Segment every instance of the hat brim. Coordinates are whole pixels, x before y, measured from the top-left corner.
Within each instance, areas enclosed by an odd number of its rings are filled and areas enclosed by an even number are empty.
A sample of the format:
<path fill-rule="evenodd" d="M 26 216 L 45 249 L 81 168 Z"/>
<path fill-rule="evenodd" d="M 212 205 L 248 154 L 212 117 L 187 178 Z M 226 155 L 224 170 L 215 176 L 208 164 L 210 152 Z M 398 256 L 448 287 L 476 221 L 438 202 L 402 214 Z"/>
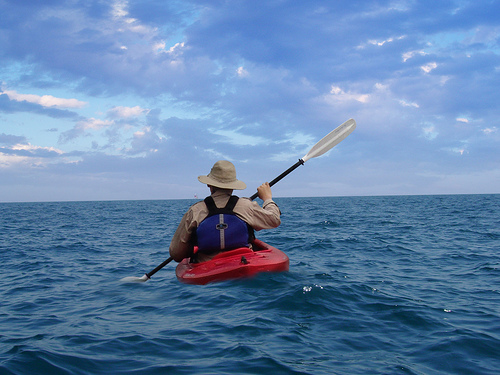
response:
<path fill-rule="evenodd" d="M 198 179 L 201 183 L 220 188 L 224 189 L 241 190 L 247 189 L 246 188 L 246 184 L 240 180 L 236 180 L 231 182 L 226 183 L 218 181 L 208 176 L 203 175 L 198 177 Z"/>

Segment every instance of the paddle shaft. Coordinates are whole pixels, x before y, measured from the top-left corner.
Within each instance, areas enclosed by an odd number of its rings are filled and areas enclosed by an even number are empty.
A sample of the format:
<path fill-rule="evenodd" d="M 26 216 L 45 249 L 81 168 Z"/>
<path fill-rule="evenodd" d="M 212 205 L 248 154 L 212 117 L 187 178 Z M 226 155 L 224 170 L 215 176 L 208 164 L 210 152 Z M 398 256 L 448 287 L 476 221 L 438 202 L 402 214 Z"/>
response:
<path fill-rule="evenodd" d="M 299 159 L 299 161 L 289 168 L 284 172 L 270 182 L 269 185 L 272 186 L 278 182 L 282 179 L 289 174 L 299 166 L 304 164 L 304 161 L 301 159 Z M 258 192 L 257 192 L 250 197 L 251 200 L 253 200 L 258 197 Z"/>
<path fill-rule="evenodd" d="M 149 279 L 157 272 L 173 260 L 173 259 L 174 258 L 170 257 L 167 259 L 159 265 L 154 269 L 148 273 L 146 273 L 146 275 L 148 278 Z"/>

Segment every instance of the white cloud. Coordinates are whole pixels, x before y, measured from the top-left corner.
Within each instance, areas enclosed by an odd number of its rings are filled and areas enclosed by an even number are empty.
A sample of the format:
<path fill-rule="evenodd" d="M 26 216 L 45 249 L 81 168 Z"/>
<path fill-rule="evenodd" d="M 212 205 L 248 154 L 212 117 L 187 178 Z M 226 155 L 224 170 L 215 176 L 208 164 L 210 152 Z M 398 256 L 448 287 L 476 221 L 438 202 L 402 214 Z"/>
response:
<path fill-rule="evenodd" d="M 399 99 L 399 102 L 402 106 L 409 107 L 419 108 L 419 105 L 417 103 L 413 102 L 409 102 L 405 100 L 401 99 L 400 101 Z"/>
<path fill-rule="evenodd" d="M 239 77 L 244 78 L 242 77 L 246 77 L 250 74 L 249 73 L 246 69 L 243 68 L 245 67 L 240 67 L 237 69 L 237 73 Z"/>
<path fill-rule="evenodd" d="M 378 46 L 382 46 L 387 43 L 390 43 L 396 40 L 400 40 L 405 38 L 405 36 L 400 36 L 396 38 L 392 38 L 392 37 L 385 40 L 380 41 L 374 40 L 367 41 L 369 42 L 367 43 Z"/>
<path fill-rule="evenodd" d="M 142 138 L 148 135 L 152 135 L 158 139 L 158 140 L 162 140 L 167 138 L 157 136 L 156 133 L 153 132 L 151 127 L 147 126 L 140 130 L 134 132 L 133 137 L 137 139 Z"/>
<path fill-rule="evenodd" d="M 498 131 L 498 128 L 496 127 L 490 127 L 492 128 L 488 128 L 482 129 L 483 133 L 488 134 L 494 133 Z"/>
<path fill-rule="evenodd" d="M 185 43 L 183 42 L 179 43 L 177 43 L 168 50 L 167 53 L 173 54 L 177 54 L 182 53 L 182 49 L 185 47 Z"/>
<path fill-rule="evenodd" d="M 387 39 L 383 40 L 376 40 L 372 39 L 367 41 L 367 43 L 359 45 L 357 48 L 358 49 L 362 49 L 366 48 L 367 45 L 379 46 L 380 47 L 388 43 L 391 43 L 395 41 L 404 39 L 406 36 L 402 35 L 404 36 L 395 37 L 391 37 Z"/>
<path fill-rule="evenodd" d="M 123 21 L 128 27 L 127 28 L 131 31 L 139 33 L 145 33 L 148 31 L 146 26 L 139 25 L 137 19 L 129 17 L 128 8 L 128 1 L 124 0 L 119 0 L 114 2 L 111 11 L 111 15 L 117 20 Z"/>
<path fill-rule="evenodd" d="M 115 120 L 104 120 L 92 118 L 89 118 L 84 120 L 77 122 L 75 126 L 71 129 L 60 134 L 59 139 L 59 143 L 65 143 L 72 140 L 82 136 L 86 136 L 88 130 L 98 131 L 104 128 L 109 128 L 115 124 Z"/>
<path fill-rule="evenodd" d="M 222 160 L 222 159 L 230 161 L 234 160 L 234 158 L 233 158 L 227 154 L 222 154 L 219 150 L 211 149 L 204 149 L 200 147 L 196 146 L 193 148 L 196 150 L 200 150 L 210 156 L 207 158 L 218 160 Z"/>
<path fill-rule="evenodd" d="M 266 138 L 257 136 L 243 134 L 237 131 L 240 129 L 233 130 L 213 129 L 209 129 L 210 132 L 223 137 L 223 141 L 237 146 L 255 146 L 259 145 L 266 144 L 269 142 Z"/>
<path fill-rule="evenodd" d="M 439 82 L 441 86 L 442 84 L 442 86 L 446 84 L 449 79 L 450 81 L 451 77 L 449 76 L 441 76 Z"/>
<path fill-rule="evenodd" d="M 454 148 L 449 148 L 448 150 L 452 152 L 452 153 L 456 153 L 462 155 L 467 154 L 468 152 L 465 148 L 461 147 L 456 147 Z"/>
<path fill-rule="evenodd" d="M 381 91 L 388 91 L 389 89 L 389 85 L 381 83 L 376 83 L 375 85 L 375 89 Z"/>
<path fill-rule="evenodd" d="M 0 151 L 0 168 L 8 168 L 25 162 L 29 160 L 30 158 L 25 156 L 13 155 L 9 154 L 5 154 Z"/>
<path fill-rule="evenodd" d="M 421 66 L 421 68 L 425 73 L 429 73 L 433 70 L 438 66 L 436 62 L 432 62 L 425 65 Z"/>
<path fill-rule="evenodd" d="M 12 150 L 18 150 L 33 151 L 46 150 L 44 151 L 54 152 L 58 154 L 63 154 L 64 152 L 60 150 L 53 147 L 45 147 L 30 145 L 32 144 L 28 143 L 26 144 L 17 144 L 11 147 Z"/>
<path fill-rule="evenodd" d="M 277 141 L 277 143 L 290 143 L 291 145 L 295 147 L 299 146 L 308 145 L 310 146 L 314 144 L 316 140 L 312 135 L 303 133 L 304 132 L 297 132 L 293 133 L 287 133 L 282 141 Z"/>
<path fill-rule="evenodd" d="M 117 106 L 110 109 L 107 113 L 108 117 L 117 118 L 125 118 L 136 117 L 149 113 L 149 109 L 145 109 L 140 107 L 141 106 L 127 107 L 121 106 Z"/>
<path fill-rule="evenodd" d="M 423 134 L 424 132 L 424 137 L 430 140 L 432 140 L 436 138 L 438 134 L 438 133 L 433 125 L 432 125 L 422 128 Z"/>
<path fill-rule="evenodd" d="M 466 123 L 467 123 L 470 121 L 466 118 L 456 118 L 456 121 Z"/>
<path fill-rule="evenodd" d="M 368 102 L 370 98 L 370 94 L 362 94 L 347 92 L 343 91 L 340 87 L 332 85 L 331 88 L 330 93 L 331 94 L 327 96 L 327 99 L 338 101 L 350 101 L 354 100 L 359 102 L 364 103 Z"/>
<path fill-rule="evenodd" d="M 71 108 L 80 108 L 84 107 L 88 103 L 74 99 L 69 99 L 59 98 L 49 95 L 45 95 L 41 96 L 33 94 L 20 94 L 13 90 L 5 90 L 1 93 L 5 94 L 12 100 L 20 102 L 24 102 L 23 101 L 40 105 L 44 107 Z"/>
<path fill-rule="evenodd" d="M 123 22 L 123 25 L 126 29 L 135 33 L 144 34 L 149 34 L 156 31 L 156 29 L 145 26 L 139 23 L 137 19 L 129 17 L 128 6 L 128 0 L 118 0 L 113 3 L 111 13 L 112 16 L 115 20 Z M 118 31 L 123 31 L 122 29 Z"/>
<path fill-rule="evenodd" d="M 180 42 L 175 44 L 172 46 L 167 50 L 166 43 L 163 41 L 162 41 L 155 43 L 153 46 L 153 51 L 154 51 L 158 53 L 164 53 L 175 56 L 178 56 L 184 53 L 184 49 L 188 47 L 186 47 L 184 42 Z"/>
<path fill-rule="evenodd" d="M 85 130 L 89 130 L 90 129 L 95 130 L 99 130 L 105 127 L 106 127 L 110 126 L 114 124 L 114 121 L 110 120 L 103 120 L 92 118 L 90 118 L 85 120 L 78 123 L 78 128 Z"/>
<path fill-rule="evenodd" d="M 111 12 L 114 18 L 122 18 L 127 16 L 128 14 L 128 10 L 127 12 L 126 8 L 129 2 L 121 0 L 123 1 L 116 1 L 113 3 L 112 10 Z"/>
<path fill-rule="evenodd" d="M 141 130 L 134 132 L 132 142 L 132 148 L 128 150 L 129 154 L 144 155 L 148 153 L 155 153 L 159 151 L 159 148 L 162 142 L 168 138 L 160 137 L 154 132 L 151 127 L 147 126 Z"/>
<path fill-rule="evenodd" d="M 421 51 L 411 51 L 407 52 L 402 55 L 403 61 L 404 62 L 405 62 L 410 59 L 416 56 L 417 55 L 423 56 L 427 55 L 427 53 L 423 51 L 419 50 Z"/>
<path fill-rule="evenodd" d="M 160 41 L 162 42 L 158 42 L 154 44 L 153 45 L 153 51 L 160 53 L 161 52 L 165 52 L 166 44 L 164 41 Z"/>
<path fill-rule="evenodd" d="M 32 145 L 29 143 L 19 143 L 7 148 L 3 148 L 3 150 L 11 150 L 7 153 L 2 152 L 2 148 L 0 148 L 0 168 L 6 168 L 15 167 L 18 165 L 22 164 L 39 167 L 47 164 L 52 159 L 42 156 L 47 156 L 52 154 L 63 155 L 64 152 L 53 147 L 44 147 Z"/>

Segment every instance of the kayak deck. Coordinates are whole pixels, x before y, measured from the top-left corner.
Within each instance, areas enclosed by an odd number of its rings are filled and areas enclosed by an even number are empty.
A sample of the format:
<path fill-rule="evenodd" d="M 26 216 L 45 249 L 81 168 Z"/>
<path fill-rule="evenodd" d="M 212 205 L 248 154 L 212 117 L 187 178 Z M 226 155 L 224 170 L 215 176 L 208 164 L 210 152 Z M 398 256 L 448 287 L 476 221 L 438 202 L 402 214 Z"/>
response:
<path fill-rule="evenodd" d="M 240 248 L 220 253 L 210 260 L 205 262 L 197 263 L 190 263 L 187 257 L 176 266 L 176 275 L 179 281 L 185 283 L 202 285 L 213 282 L 252 277 L 258 273 L 265 272 L 279 272 L 288 271 L 289 267 L 289 258 L 284 252 L 260 240 L 255 239 L 252 244 L 254 249 L 244 248 Z"/>

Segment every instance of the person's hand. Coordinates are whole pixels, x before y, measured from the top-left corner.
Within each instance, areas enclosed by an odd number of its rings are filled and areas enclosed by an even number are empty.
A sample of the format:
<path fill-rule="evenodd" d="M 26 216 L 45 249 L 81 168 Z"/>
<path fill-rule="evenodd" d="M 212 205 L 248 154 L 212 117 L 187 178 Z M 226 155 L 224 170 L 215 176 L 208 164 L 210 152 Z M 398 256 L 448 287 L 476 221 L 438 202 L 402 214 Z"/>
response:
<path fill-rule="evenodd" d="M 266 182 L 257 188 L 258 196 L 258 197 L 264 201 L 268 199 L 272 199 L 272 195 L 271 188 L 268 182 Z"/>

